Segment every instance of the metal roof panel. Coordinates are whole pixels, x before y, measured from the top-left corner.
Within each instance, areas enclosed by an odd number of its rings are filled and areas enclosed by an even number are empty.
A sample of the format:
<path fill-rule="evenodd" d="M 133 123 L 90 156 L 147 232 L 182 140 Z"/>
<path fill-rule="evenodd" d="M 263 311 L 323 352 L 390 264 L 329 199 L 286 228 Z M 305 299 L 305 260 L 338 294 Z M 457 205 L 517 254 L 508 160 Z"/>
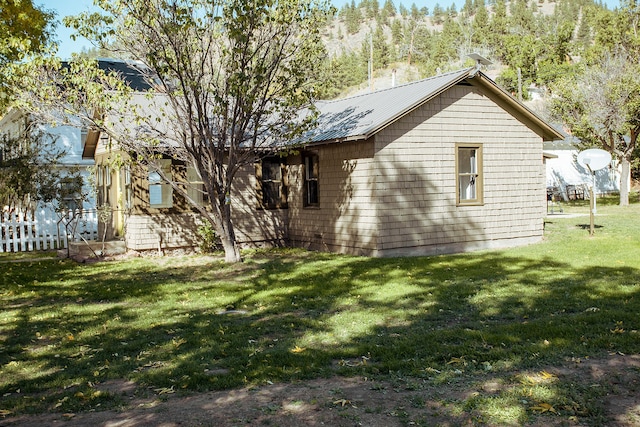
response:
<path fill-rule="evenodd" d="M 315 104 L 319 111 L 318 125 L 308 136 L 312 142 L 352 139 L 365 139 L 399 117 L 407 113 L 446 89 L 467 77 L 473 69 L 464 69 L 413 82 L 387 89 L 333 101 L 320 101 Z"/>

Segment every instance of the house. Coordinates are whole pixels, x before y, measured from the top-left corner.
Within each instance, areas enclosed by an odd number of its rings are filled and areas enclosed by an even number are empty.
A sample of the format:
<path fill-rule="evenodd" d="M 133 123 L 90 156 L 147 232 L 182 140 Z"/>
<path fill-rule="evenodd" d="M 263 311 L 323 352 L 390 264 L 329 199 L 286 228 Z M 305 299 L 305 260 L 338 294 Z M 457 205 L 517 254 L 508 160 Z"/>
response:
<path fill-rule="evenodd" d="M 7 140 L 18 137 L 26 132 L 33 132 L 43 139 L 42 146 L 53 147 L 53 152 L 59 152 L 63 154 L 58 163 L 58 167 L 70 172 L 77 169 L 84 179 L 83 192 L 88 197 L 82 202 L 82 206 L 78 206 L 78 201 L 74 199 L 65 200 L 66 207 L 70 209 L 81 208 L 85 210 L 95 209 L 95 202 L 93 198 L 90 183 L 90 173 L 89 169 L 94 163 L 93 159 L 83 158 L 82 153 L 85 140 L 87 136 L 87 131 L 78 127 L 66 125 L 49 125 L 33 124 L 31 116 L 18 109 L 11 109 L 0 120 L 0 138 Z"/>
<path fill-rule="evenodd" d="M 335 101 L 316 103 L 320 113 L 318 125 L 303 148 L 285 157 L 264 158 L 258 165 L 240 170 L 230 196 L 237 241 L 243 246 L 284 245 L 370 256 L 397 256 L 447 253 L 526 244 L 541 241 L 546 208 L 543 142 L 564 138 L 559 132 L 501 89 L 477 68 L 468 68 L 384 90 Z M 117 171 L 110 168 L 108 159 L 114 154 L 98 140 L 84 151 L 96 159 L 100 196 L 117 205 L 122 214 L 113 218 L 110 235 L 124 239 L 129 249 L 147 250 L 195 245 L 198 239 L 195 229 L 200 221 L 198 214 L 152 171 L 137 174 L 126 166 Z M 189 166 L 167 158 L 162 167 L 174 177 L 198 185 L 198 176 Z"/>

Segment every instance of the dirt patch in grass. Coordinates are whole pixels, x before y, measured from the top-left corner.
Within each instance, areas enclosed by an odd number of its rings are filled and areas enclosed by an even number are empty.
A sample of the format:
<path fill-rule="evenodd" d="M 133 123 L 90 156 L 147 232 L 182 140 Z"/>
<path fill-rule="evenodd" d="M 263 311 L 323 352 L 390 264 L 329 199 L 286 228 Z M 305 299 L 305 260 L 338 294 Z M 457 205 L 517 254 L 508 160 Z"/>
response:
<path fill-rule="evenodd" d="M 124 427 L 141 426 L 161 426 L 165 427 L 211 425 L 222 426 L 271 425 L 287 427 L 310 426 L 415 426 L 490 425 L 566 426 L 640 426 L 640 356 L 613 354 L 599 359 L 571 359 L 559 366 L 548 366 L 526 372 L 467 373 L 455 370 L 450 377 L 439 377 L 437 371 L 432 378 L 388 377 L 383 380 L 363 377 L 345 378 L 339 377 L 207 393 L 182 395 L 170 389 L 143 393 L 132 382 L 115 380 L 96 385 L 97 390 L 117 397 L 124 403 L 119 410 L 98 411 L 70 414 L 55 413 L 12 417 L 10 413 L 0 420 L 0 426 L 40 426 L 44 425 Z"/>

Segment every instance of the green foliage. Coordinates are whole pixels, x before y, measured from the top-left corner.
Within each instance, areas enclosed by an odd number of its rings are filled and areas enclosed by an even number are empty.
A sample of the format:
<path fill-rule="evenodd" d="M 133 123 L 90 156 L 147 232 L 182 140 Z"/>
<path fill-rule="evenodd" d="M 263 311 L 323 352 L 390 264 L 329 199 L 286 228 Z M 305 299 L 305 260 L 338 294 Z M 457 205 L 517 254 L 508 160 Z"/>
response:
<path fill-rule="evenodd" d="M 35 55 L 43 54 L 53 47 L 50 42 L 55 25 L 52 22 L 54 14 L 34 5 L 32 0 L 0 0 L 0 116 L 12 104 L 14 96 L 14 81 L 20 78 L 24 72 L 21 66 L 21 62 Z"/>
<path fill-rule="evenodd" d="M 346 52 L 322 64 L 324 65 L 318 70 L 323 83 L 318 88 L 317 95 L 318 99 L 332 99 L 337 97 L 346 89 L 358 85 L 367 80 L 367 57 L 363 57 L 361 52 L 356 52 L 346 53 Z"/>
<path fill-rule="evenodd" d="M 385 17 L 393 17 L 395 16 L 397 11 L 396 10 L 395 6 L 392 0 L 385 0 L 385 1 L 382 12 L 387 16 Z"/>
<path fill-rule="evenodd" d="M 565 124 L 573 135 L 581 139 L 584 148 L 591 146 L 599 147 L 609 152 L 620 161 L 622 166 L 620 200 L 621 205 L 628 205 L 628 189 L 629 166 L 633 161 L 640 128 L 640 65 L 636 57 L 629 57 L 625 53 L 619 52 L 603 57 L 600 62 L 584 68 L 580 73 L 567 75 L 553 85 L 554 95 L 550 103 L 550 109 L 556 119 Z"/>
<path fill-rule="evenodd" d="M 378 25 L 374 33 L 372 38 L 373 46 L 373 54 L 374 69 L 381 69 L 387 67 L 391 60 L 389 45 L 387 44 L 386 39 L 382 27 Z M 366 46 L 363 46 L 363 50 L 368 49 L 368 43 L 366 43 Z"/>
<path fill-rule="evenodd" d="M 201 253 L 210 253 L 220 247 L 220 242 L 215 230 L 210 223 L 205 223 L 197 227 L 197 233 L 200 239 L 199 242 L 199 248 Z"/>
<path fill-rule="evenodd" d="M 349 34 L 354 34 L 358 32 L 363 21 L 363 17 L 360 8 L 355 5 L 355 1 L 352 0 L 350 4 L 345 4 L 341 12 L 341 16 L 342 16 L 345 22 L 348 35 Z"/>
<path fill-rule="evenodd" d="M 473 33 L 473 42 L 479 45 L 486 45 L 489 38 L 489 15 L 486 8 L 484 0 L 479 0 L 474 2 L 475 14 L 472 25 Z"/>
<path fill-rule="evenodd" d="M 0 67 L 8 63 L 19 61 L 31 54 L 41 52 L 46 48 L 53 31 L 51 24 L 54 14 L 34 5 L 32 0 L 0 0 Z"/>

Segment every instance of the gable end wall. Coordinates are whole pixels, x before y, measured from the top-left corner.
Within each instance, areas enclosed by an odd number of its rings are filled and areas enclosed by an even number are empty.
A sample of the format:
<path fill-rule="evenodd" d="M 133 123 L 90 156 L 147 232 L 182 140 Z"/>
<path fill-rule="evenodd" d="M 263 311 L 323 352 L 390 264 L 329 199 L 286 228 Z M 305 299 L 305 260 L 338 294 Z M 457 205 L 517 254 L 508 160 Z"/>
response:
<path fill-rule="evenodd" d="M 486 248 L 507 247 L 539 241 L 542 237 L 544 208 L 544 172 L 542 160 L 543 143 L 540 137 L 482 93 L 480 88 L 458 85 L 382 131 L 376 137 L 375 198 L 381 223 L 378 252 L 381 256 L 448 253 Z M 483 144 L 484 206 L 456 206 L 455 143 L 479 143 Z"/>

